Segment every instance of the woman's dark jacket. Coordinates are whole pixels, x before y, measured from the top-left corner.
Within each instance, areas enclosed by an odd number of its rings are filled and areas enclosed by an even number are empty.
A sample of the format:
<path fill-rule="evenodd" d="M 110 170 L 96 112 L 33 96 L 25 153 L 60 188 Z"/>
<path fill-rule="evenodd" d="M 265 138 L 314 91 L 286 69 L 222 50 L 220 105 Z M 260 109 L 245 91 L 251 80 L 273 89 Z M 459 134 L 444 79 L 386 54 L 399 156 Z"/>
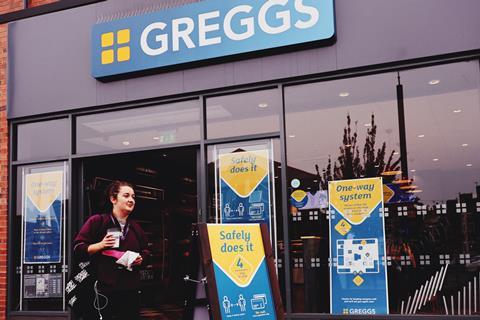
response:
<path fill-rule="evenodd" d="M 105 236 L 109 228 L 120 228 L 120 226 L 112 214 L 98 214 L 90 217 L 83 226 L 74 240 L 74 257 L 80 261 L 92 260 L 96 264 L 97 278 L 102 286 L 106 288 L 111 288 L 115 290 L 130 290 L 139 288 L 140 280 L 138 266 L 134 266 L 133 271 L 128 271 L 127 269 L 116 263 L 116 259 L 109 256 L 102 255 L 101 251 L 91 256 L 88 253 L 88 246 L 100 242 Z M 124 239 L 120 241 L 120 247 L 114 250 L 125 251 L 129 250 L 140 253 L 145 263 L 149 254 L 147 248 L 147 240 L 145 234 L 140 226 L 133 220 L 127 218 L 127 223 L 124 229 L 129 231 L 124 233 Z"/>

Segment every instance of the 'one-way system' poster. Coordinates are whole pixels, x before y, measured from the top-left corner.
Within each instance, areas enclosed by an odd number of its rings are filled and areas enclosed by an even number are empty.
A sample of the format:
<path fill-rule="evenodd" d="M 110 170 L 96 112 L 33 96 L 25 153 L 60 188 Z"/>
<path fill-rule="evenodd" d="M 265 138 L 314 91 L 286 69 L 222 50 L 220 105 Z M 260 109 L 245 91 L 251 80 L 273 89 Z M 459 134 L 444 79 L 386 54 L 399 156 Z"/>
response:
<path fill-rule="evenodd" d="M 222 319 L 257 319 L 272 320 L 276 319 L 275 312 L 275 303 L 272 292 L 260 225 L 256 224 L 207 224 L 208 235 L 213 263 L 215 278 L 217 286 L 220 313 Z"/>
<path fill-rule="evenodd" d="M 383 211 L 383 187 L 381 178 L 367 178 L 329 182 L 330 237 L 330 256 L 333 262 L 330 267 L 331 275 L 331 314 L 388 314 L 388 296 L 387 277 L 385 259 L 385 239 Z"/>

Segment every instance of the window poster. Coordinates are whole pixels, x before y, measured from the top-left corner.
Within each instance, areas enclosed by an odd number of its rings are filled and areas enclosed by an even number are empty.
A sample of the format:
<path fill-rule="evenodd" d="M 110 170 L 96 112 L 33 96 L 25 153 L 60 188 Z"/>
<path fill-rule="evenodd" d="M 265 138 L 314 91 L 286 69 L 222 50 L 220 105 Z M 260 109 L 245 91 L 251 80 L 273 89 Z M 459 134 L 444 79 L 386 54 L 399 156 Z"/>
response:
<path fill-rule="evenodd" d="M 219 207 L 220 211 L 220 223 L 235 223 L 262 222 L 269 223 L 270 213 L 270 190 L 271 186 L 270 177 L 270 158 L 268 149 L 254 150 L 248 151 L 239 149 L 234 152 L 219 152 L 218 157 L 218 171 L 219 173 L 218 182 L 220 197 L 220 203 Z"/>
<path fill-rule="evenodd" d="M 383 187 L 381 178 L 367 178 L 329 182 L 330 238 L 330 256 L 333 262 L 330 267 L 331 277 L 331 314 L 388 314 L 388 289 L 385 259 L 386 254 L 383 209 Z"/>
<path fill-rule="evenodd" d="M 275 272 L 268 267 L 261 228 L 259 224 L 208 224 L 207 229 L 216 286 L 217 296 L 221 319 L 276 319 L 276 303 L 271 284 L 270 272 Z"/>
<path fill-rule="evenodd" d="M 36 173 L 26 174 L 24 178 L 23 215 L 23 236 L 24 242 L 23 259 L 23 263 L 32 264 L 61 263 L 61 236 L 63 213 L 63 207 L 62 202 L 64 198 L 64 172 L 60 170 Z"/>

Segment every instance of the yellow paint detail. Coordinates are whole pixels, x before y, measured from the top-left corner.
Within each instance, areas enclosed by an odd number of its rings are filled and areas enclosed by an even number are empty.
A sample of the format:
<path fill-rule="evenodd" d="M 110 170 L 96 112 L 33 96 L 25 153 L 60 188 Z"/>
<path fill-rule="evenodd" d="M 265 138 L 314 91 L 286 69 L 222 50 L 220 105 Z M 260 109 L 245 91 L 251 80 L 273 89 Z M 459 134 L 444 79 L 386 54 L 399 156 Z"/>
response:
<path fill-rule="evenodd" d="M 350 231 L 352 227 L 346 220 L 342 219 L 336 224 L 335 229 L 335 230 L 341 234 L 343 236 L 344 236 Z"/>
<path fill-rule="evenodd" d="M 105 47 L 109 47 L 114 45 L 114 34 L 113 32 L 109 32 L 101 35 L 101 46 L 105 48 Z"/>
<path fill-rule="evenodd" d="M 117 44 L 125 44 L 130 42 L 130 29 L 122 29 L 117 32 Z"/>
<path fill-rule="evenodd" d="M 219 159 L 220 177 L 226 183 L 241 197 L 245 197 L 249 196 L 269 173 L 269 168 L 268 151 L 264 150 L 260 150 L 256 151 L 248 151 L 238 152 L 220 155 Z"/>
<path fill-rule="evenodd" d="M 264 251 L 263 242 L 261 234 L 260 225 L 256 224 L 241 225 L 239 224 L 209 224 L 207 227 L 212 257 L 213 261 L 240 287 L 245 287 L 249 285 L 264 258 Z M 227 237 L 232 239 L 225 239 Z"/>
<path fill-rule="evenodd" d="M 26 176 L 26 194 L 33 204 L 40 212 L 44 212 L 48 210 L 55 200 L 61 195 L 63 187 L 63 171 L 54 171 L 52 172 L 38 173 L 34 174 L 30 174 Z"/>
<path fill-rule="evenodd" d="M 130 60 L 130 47 L 126 46 L 128 47 L 122 47 L 117 50 L 117 58 L 119 62 L 127 61 Z"/>
<path fill-rule="evenodd" d="M 358 275 L 351 281 L 353 281 L 355 285 L 360 286 L 364 283 L 364 279 L 360 276 Z"/>
<path fill-rule="evenodd" d="M 292 198 L 298 202 L 301 202 L 307 195 L 307 193 L 305 191 L 301 190 L 295 190 L 291 195 Z"/>
<path fill-rule="evenodd" d="M 329 200 L 331 205 L 350 223 L 356 225 L 363 223 L 364 220 L 368 218 L 377 205 L 383 200 L 383 186 L 381 178 L 368 178 L 364 179 L 357 179 L 329 182 Z"/>
<path fill-rule="evenodd" d="M 101 61 L 103 65 L 108 64 L 110 64 L 114 62 L 114 50 L 104 50 L 106 51 L 102 51 L 101 57 Z"/>

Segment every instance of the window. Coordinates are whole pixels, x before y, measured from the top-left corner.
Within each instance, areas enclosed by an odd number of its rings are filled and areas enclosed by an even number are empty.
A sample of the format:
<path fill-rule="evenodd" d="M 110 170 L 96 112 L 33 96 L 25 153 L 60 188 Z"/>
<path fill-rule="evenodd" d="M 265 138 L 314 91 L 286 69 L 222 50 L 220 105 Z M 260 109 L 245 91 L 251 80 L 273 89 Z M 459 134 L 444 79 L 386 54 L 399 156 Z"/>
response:
<path fill-rule="evenodd" d="M 36 160 L 48 158 L 52 158 L 66 156 L 69 154 L 70 138 L 70 127 L 68 119 L 56 119 L 58 120 L 53 120 L 38 122 L 17 125 L 17 160 Z"/>
<path fill-rule="evenodd" d="M 285 302 L 285 284 L 283 280 L 285 272 L 282 212 L 280 173 L 281 165 L 279 139 L 239 142 L 209 146 L 208 151 L 208 223 L 267 223 L 272 244 L 278 275 L 282 297 Z"/>
<path fill-rule="evenodd" d="M 200 140 L 200 112 L 198 100 L 187 101 L 160 105 L 151 107 L 138 108 L 126 110 L 81 116 L 77 120 L 77 153 L 90 153 L 114 150 L 124 150 L 158 146 Z"/>
<path fill-rule="evenodd" d="M 397 80 L 395 74 L 380 74 L 380 75 L 287 87 L 285 92 L 287 155 L 288 162 L 287 175 L 289 206 L 289 219 L 291 282 L 293 312 L 301 313 L 330 313 L 329 277 L 330 272 L 328 196 L 328 183 L 333 180 L 356 179 L 368 177 L 381 177 L 385 172 L 399 170 L 399 136 L 395 85 Z"/>
<path fill-rule="evenodd" d="M 280 126 L 279 121 L 279 116 L 281 108 L 280 102 L 279 91 L 275 90 L 266 90 L 222 96 L 207 98 L 207 135 L 208 139 L 219 138 L 274 132 L 279 131 Z"/>
<path fill-rule="evenodd" d="M 64 310 L 64 287 L 66 272 L 62 266 L 66 264 L 67 196 L 67 176 L 68 170 L 66 162 L 23 166 L 17 168 L 17 200 L 12 209 L 15 213 L 12 217 L 14 232 L 11 240 L 13 251 L 10 273 L 13 292 L 12 297 L 12 303 L 14 310 L 27 311 L 59 311 Z"/>
<path fill-rule="evenodd" d="M 340 256 L 333 261 L 329 251 L 330 247 L 329 221 L 333 221 L 327 190 L 329 181 L 378 177 L 383 178 L 383 209 L 380 213 L 384 220 L 386 257 L 378 262 L 386 267 L 388 278 L 388 314 L 410 314 L 467 315 L 480 314 L 478 300 L 480 285 L 479 262 L 480 198 L 479 127 L 480 114 L 479 67 L 478 61 L 473 61 L 416 69 L 409 71 L 286 87 L 286 127 L 289 200 L 289 228 L 292 272 L 291 280 L 293 312 L 330 313 L 330 264 L 333 272 L 339 272 Z M 397 104 L 396 86 L 404 93 L 404 116 Z M 399 127 L 399 117 L 404 117 L 406 126 Z M 298 194 L 305 195 L 306 202 L 301 204 Z M 343 313 L 350 314 L 356 310 L 344 309 Z M 360 287 L 364 279 L 354 283 Z"/>

